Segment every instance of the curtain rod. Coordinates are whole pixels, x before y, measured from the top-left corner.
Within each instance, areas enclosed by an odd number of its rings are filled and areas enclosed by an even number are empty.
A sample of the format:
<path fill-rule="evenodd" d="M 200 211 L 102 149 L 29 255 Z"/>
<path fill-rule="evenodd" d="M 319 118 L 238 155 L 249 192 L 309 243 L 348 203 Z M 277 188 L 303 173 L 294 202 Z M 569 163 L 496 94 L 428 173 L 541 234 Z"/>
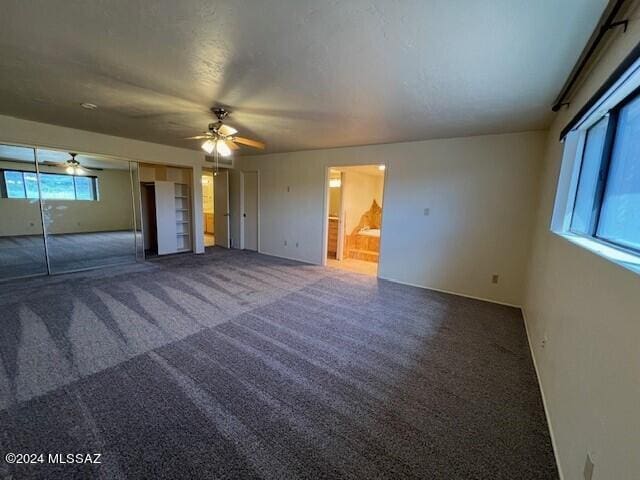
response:
<path fill-rule="evenodd" d="M 596 28 L 592 34 L 587 44 L 581 54 L 578 61 L 572 70 L 568 78 L 563 86 L 552 107 L 552 111 L 557 112 L 562 106 L 568 104 L 564 101 L 572 88 L 607 32 L 613 28 L 620 26 L 624 26 L 624 31 L 627 30 L 628 20 L 618 21 L 614 20 L 626 0 L 610 0 L 601 17 Z"/>
<path fill-rule="evenodd" d="M 591 109 L 619 80 L 621 76 L 625 74 L 640 58 L 640 41 L 635 46 L 623 60 L 614 70 L 600 87 L 582 107 L 561 131 L 560 140 L 562 140 L 583 118 Z"/>

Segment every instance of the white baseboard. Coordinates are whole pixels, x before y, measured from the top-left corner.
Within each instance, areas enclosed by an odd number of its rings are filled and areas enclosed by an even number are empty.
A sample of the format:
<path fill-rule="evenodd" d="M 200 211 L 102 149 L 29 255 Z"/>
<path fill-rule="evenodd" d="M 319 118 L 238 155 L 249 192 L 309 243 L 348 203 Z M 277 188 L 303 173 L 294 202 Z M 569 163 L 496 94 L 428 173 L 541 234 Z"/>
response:
<path fill-rule="evenodd" d="M 377 278 L 395 283 L 438 292 L 454 295 L 501 305 L 515 308 L 522 309 L 521 305 L 518 305 L 491 299 L 470 295 L 448 290 L 429 287 L 422 285 L 415 284 L 381 276 L 377 276 Z M 320 263 L 312 262 L 309 261 L 268 252 L 259 249 L 258 253 L 284 259 L 296 261 L 310 265 L 321 266 L 326 266 Z"/>
<path fill-rule="evenodd" d="M 285 259 L 295 261 L 309 265 L 319 266 L 323 266 L 320 264 L 316 263 L 305 260 L 300 259 L 272 253 L 266 251 L 260 250 L 258 250 L 258 253 L 265 255 L 270 256 L 277 258 Z"/>
<path fill-rule="evenodd" d="M 542 384 L 537 362 L 534 352 L 533 345 L 529 331 L 527 319 L 524 308 L 521 309 L 526 333 L 532 359 L 540 391 L 547 423 L 549 430 L 552 446 L 560 480 L 564 480 L 564 477 L 559 459 L 559 456 L 552 423 L 550 418 L 549 411 L 544 390 Z"/>
<path fill-rule="evenodd" d="M 450 294 L 463 297 L 487 302 L 515 308 L 522 309 L 520 305 L 511 304 L 506 302 L 470 295 L 448 290 L 429 287 L 422 285 L 415 284 L 381 276 L 378 276 L 378 278 L 395 283 L 433 291 L 437 292 Z"/>

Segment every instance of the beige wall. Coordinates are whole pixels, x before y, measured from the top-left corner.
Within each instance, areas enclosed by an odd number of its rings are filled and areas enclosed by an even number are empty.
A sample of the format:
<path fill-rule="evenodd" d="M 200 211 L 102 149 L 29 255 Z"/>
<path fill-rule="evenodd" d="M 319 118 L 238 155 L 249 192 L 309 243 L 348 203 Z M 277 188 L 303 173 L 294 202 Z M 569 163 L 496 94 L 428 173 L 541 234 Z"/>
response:
<path fill-rule="evenodd" d="M 99 201 L 89 201 L 44 200 L 43 205 L 48 233 L 74 233 L 125 230 L 133 228 L 133 215 L 130 174 L 128 170 L 112 170 L 92 171 L 90 175 L 98 177 Z M 0 198 L 0 236 L 42 234 L 42 229 L 39 205 L 33 200 Z M 0 162 L 0 168 L 14 169 L 20 165 L 13 162 Z M 39 171 L 44 172 L 60 173 L 60 169 L 42 166 Z M 30 169 L 27 163 L 25 168 Z"/>
<path fill-rule="evenodd" d="M 341 191 L 342 187 L 335 187 L 329 189 L 329 215 L 336 217 L 340 216 L 341 206 Z"/>
<path fill-rule="evenodd" d="M 202 198 L 203 208 L 203 213 L 214 214 L 213 188 L 213 180 L 214 182 L 213 174 L 209 172 L 203 172 L 201 181 L 203 182 L 202 187 L 203 194 Z"/>
<path fill-rule="evenodd" d="M 526 263 L 529 251 L 533 212 L 536 203 L 540 165 L 547 133 L 541 132 L 521 133 L 278 154 L 241 158 L 242 168 L 260 170 L 260 206 L 261 252 L 322 264 L 326 222 L 324 207 L 328 198 L 325 185 L 328 167 L 358 164 L 387 164 L 383 218 L 380 276 L 394 280 L 514 304 L 522 302 Z M 490 283 L 493 273 L 501 276 L 498 284 Z M 430 216 L 422 215 L 425 208 L 430 208 Z"/>
<path fill-rule="evenodd" d="M 374 199 L 382 207 L 383 183 L 383 177 L 371 175 L 359 172 L 346 170 L 343 174 L 343 195 L 342 214 L 345 224 L 345 234 L 352 234 L 354 229 L 357 227 L 363 214 L 369 210 Z"/>
<path fill-rule="evenodd" d="M 543 180 L 535 230 L 533 251 L 529 271 L 529 279 L 524 306 L 528 331 L 545 399 L 561 470 L 565 479 L 581 479 L 586 453 L 592 451 L 595 462 L 594 479 L 632 480 L 640 477 L 640 276 L 575 245 L 554 234 L 549 229 L 563 146 L 558 140 L 560 131 L 640 39 L 640 25 L 633 21 L 627 33 L 619 36 L 591 72 L 568 109 L 558 115 L 551 128 L 545 156 Z"/>

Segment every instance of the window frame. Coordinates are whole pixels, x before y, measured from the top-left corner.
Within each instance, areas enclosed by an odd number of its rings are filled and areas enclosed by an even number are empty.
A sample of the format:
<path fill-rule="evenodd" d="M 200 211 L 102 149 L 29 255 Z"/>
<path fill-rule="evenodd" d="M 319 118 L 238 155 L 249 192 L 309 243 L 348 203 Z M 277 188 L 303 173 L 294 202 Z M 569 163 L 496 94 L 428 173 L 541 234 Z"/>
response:
<path fill-rule="evenodd" d="M 29 170 L 25 170 L 6 168 L 0 168 L 0 181 L 1 187 L 0 194 L 5 198 L 15 200 L 37 200 L 41 198 L 44 201 L 82 201 L 86 202 L 91 201 L 99 201 L 98 191 L 98 177 L 94 175 L 73 175 L 65 173 L 39 172 Z M 41 197 L 40 179 L 40 175 L 51 175 L 72 177 L 73 183 L 73 192 L 74 198 L 51 198 Z M 6 183 L 5 172 L 13 172 L 21 174 L 24 197 L 10 197 Z M 91 180 L 91 192 L 92 198 L 88 199 L 82 198 L 78 198 L 76 178 L 87 178 Z M 25 173 L 36 175 L 38 183 L 38 197 L 29 197 L 27 193 L 26 181 L 24 177 Z"/>
<path fill-rule="evenodd" d="M 608 111 L 603 114 L 593 118 L 589 123 L 589 127 L 583 130 L 584 138 L 577 152 L 578 162 L 576 187 L 572 197 L 570 217 L 566 233 L 598 242 L 633 255 L 640 255 L 640 248 L 631 247 L 600 236 L 597 233 L 610 172 L 619 119 L 621 110 L 630 103 L 640 98 L 640 87 L 636 88 Z M 600 160 L 600 164 L 597 183 L 589 226 L 588 233 L 575 231 L 572 227 L 575 205 L 583 172 L 583 163 L 589 131 L 604 117 L 608 117 L 605 139 Z"/>
<path fill-rule="evenodd" d="M 580 164 L 578 172 L 577 183 L 575 191 L 573 196 L 571 218 L 569 225 L 569 232 L 574 235 L 583 236 L 594 237 L 597 230 L 604 193 L 607 180 L 610 161 L 610 156 L 613 144 L 613 139 L 617 125 L 617 114 L 611 112 L 596 121 L 586 130 L 585 137 L 580 154 Z M 575 229 L 573 225 L 574 218 L 578 196 L 583 179 L 584 167 L 584 158 L 587 149 L 590 132 L 604 119 L 606 119 L 605 134 L 598 170 L 598 176 L 594 193 L 593 202 L 589 221 L 589 225 L 586 233 Z"/>

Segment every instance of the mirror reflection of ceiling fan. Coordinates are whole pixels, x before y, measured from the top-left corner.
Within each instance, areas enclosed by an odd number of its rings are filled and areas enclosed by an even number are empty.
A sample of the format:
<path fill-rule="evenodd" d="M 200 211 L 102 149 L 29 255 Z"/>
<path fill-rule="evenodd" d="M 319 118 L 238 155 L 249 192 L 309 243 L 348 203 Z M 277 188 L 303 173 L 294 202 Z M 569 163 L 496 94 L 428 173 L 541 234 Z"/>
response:
<path fill-rule="evenodd" d="M 215 152 L 224 157 L 230 156 L 232 152 L 239 149 L 239 145 L 247 146 L 259 149 L 264 149 L 266 145 L 262 142 L 235 135 L 239 132 L 234 128 L 223 123 L 223 120 L 231 113 L 224 108 L 219 107 L 210 109 L 216 116 L 218 121 L 214 123 L 209 123 L 208 130 L 201 135 L 185 138 L 189 140 L 205 140 L 200 147 L 208 154 Z"/>
<path fill-rule="evenodd" d="M 51 166 L 60 168 L 64 168 L 67 174 L 74 175 L 86 175 L 88 172 L 88 170 L 94 170 L 101 171 L 102 169 L 98 168 L 94 168 L 81 165 L 79 161 L 76 159 L 77 153 L 70 152 L 68 154 L 72 157 L 64 162 L 52 162 L 50 161 L 38 162 L 42 165 L 47 166 Z"/>

